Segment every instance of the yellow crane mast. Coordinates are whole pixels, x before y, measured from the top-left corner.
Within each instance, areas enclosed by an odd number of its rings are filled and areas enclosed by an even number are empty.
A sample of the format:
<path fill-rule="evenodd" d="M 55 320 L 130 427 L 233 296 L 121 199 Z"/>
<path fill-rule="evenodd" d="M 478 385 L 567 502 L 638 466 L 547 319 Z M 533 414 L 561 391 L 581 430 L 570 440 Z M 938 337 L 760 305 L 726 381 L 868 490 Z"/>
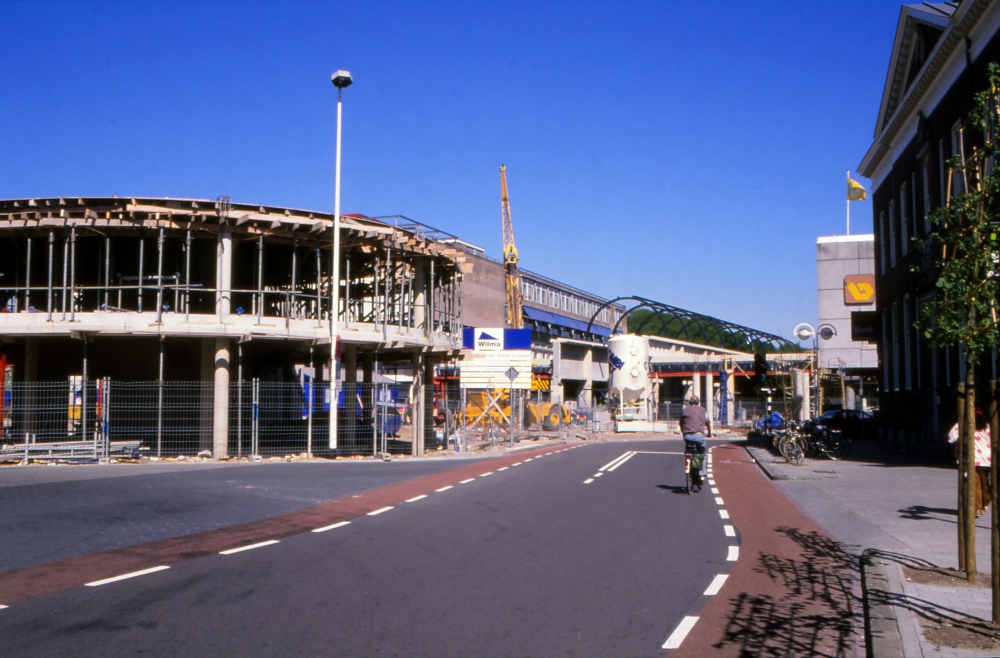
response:
<path fill-rule="evenodd" d="M 522 329 L 522 313 L 520 283 L 520 278 L 517 264 L 518 258 L 518 253 L 515 246 L 505 173 L 505 166 L 501 164 L 502 211 L 503 233 L 503 251 L 505 271 L 505 280 L 507 303 L 507 320 L 509 327 L 517 329 Z"/>

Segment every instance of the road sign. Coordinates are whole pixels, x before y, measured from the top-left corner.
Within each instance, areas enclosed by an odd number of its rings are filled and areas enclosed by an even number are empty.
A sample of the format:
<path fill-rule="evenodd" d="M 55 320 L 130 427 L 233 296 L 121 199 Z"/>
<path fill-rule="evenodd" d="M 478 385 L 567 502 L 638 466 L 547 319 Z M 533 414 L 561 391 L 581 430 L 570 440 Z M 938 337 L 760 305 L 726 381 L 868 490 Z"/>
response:
<path fill-rule="evenodd" d="M 505 373 L 506 377 L 512 382 L 515 381 L 519 373 L 514 367 L 510 367 Z"/>

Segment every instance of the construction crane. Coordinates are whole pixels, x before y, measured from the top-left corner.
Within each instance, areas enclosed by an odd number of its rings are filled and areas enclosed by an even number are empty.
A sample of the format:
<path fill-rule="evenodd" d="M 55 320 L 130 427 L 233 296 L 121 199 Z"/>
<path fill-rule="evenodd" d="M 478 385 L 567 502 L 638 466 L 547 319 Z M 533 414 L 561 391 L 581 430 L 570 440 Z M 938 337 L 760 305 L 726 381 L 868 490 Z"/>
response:
<path fill-rule="evenodd" d="M 505 166 L 501 164 L 502 211 L 503 233 L 503 252 L 505 272 L 507 323 L 511 328 L 522 329 L 522 313 L 520 283 L 520 278 L 517 264 L 518 260 L 518 253 L 515 246 L 505 173 Z"/>

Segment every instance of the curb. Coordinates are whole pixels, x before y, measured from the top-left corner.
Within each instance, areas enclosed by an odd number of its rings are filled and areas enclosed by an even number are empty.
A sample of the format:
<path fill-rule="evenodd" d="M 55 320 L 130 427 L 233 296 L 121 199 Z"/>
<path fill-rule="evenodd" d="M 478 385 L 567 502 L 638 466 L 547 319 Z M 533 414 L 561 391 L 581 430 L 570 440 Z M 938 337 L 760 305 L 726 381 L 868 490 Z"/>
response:
<path fill-rule="evenodd" d="M 747 446 L 745 449 L 750 457 L 764 472 L 772 481 L 783 481 L 793 479 L 778 470 L 776 463 L 763 458 L 763 455 L 769 455 L 765 449 Z M 759 459 L 758 453 L 763 453 Z"/>
<path fill-rule="evenodd" d="M 864 622 L 864 632 L 867 658 L 877 658 L 893 656 L 904 656 L 904 649 L 898 621 L 894 607 L 884 602 L 889 591 L 889 586 L 885 563 L 875 550 L 867 549 L 861 554 L 860 567 L 862 575 L 862 587 Z M 872 598 L 875 593 L 882 594 L 873 604 Z"/>

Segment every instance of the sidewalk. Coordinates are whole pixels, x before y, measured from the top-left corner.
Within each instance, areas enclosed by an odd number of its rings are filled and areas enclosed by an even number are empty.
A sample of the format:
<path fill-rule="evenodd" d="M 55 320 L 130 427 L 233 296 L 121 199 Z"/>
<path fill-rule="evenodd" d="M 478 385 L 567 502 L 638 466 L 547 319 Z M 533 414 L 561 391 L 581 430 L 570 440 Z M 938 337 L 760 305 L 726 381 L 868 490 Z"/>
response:
<path fill-rule="evenodd" d="M 983 657 L 1000 655 L 1000 636 L 988 622 L 991 617 L 989 514 L 977 520 L 976 549 L 980 581 L 969 587 L 962 574 L 956 574 L 957 558 L 956 470 L 951 466 L 922 463 L 885 444 L 869 441 L 855 443 L 847 461 L 809 460 L 801 467 L 791 466 L 762 445 L 748 445 L 747 450 L 783 493 L 816 519 L 845 548 L 860 559 L 863 574 L 868 656 L 900 656 Z"/>

